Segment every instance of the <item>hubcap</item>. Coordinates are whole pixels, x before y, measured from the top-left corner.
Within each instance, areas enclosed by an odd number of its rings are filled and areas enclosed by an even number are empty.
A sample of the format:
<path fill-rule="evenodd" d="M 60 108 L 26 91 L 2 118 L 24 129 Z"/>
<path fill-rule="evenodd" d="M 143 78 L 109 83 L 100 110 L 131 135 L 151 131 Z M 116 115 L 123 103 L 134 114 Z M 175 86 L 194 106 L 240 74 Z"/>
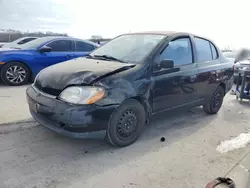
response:
<path fill-rule="evenodd" d="M 222 102 L 221 95 L 219 92 L 216 92 L 213 97 L 212 108 L 216 110 L 219 108 L 220 108 Z"/>
<path fill-rule="evenodd" d="M 117 131 L 120 138 L 125 139 L 131 137 L 135 131 L 137 126 L 137 120 L 136 113 L 132 110 L 131 109 L 124 112 L 121 117 L 118 121 Z"/>
<path fill-rule="evenodd" d="M 24 81 L 26 77 L 26 72 L 22 67 L 18 66 L 12 66 L 8 68 L 6 72 L 6 77 L 8 80 L 9 81 L 12 83 L 16 83 L 16 84 L 20 83 Z"/>

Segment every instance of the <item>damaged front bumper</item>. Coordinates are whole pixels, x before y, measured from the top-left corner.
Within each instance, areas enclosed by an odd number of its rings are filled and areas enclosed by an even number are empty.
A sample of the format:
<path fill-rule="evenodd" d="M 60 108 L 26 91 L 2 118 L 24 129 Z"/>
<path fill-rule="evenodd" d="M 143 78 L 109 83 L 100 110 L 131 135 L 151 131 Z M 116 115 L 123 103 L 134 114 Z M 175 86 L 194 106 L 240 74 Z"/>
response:
<path fill-rule="evenodd" d="M 55 97 L 44 93 L 38 90 L 33 86 L 29 86 L 26 91 L 27 100 L 29 105 L 30 112 L 33 117 L 37 122 L 46 127 L 60 134 L 71 137 L 76 138 L 98 137 L 104 135 L 107 129 L 109 120 L 112 114 L 119 105 L 98 106 L 94 104 L 92 105 L 76 105 L 67 103 L 59 100 Z"/>

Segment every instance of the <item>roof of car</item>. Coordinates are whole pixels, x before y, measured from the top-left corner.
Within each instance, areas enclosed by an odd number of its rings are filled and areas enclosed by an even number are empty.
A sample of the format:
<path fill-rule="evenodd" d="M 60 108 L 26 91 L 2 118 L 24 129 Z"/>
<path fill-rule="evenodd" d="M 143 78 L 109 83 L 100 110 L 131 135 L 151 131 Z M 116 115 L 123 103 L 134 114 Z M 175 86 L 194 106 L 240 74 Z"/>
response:
<path fill-rule="evenodd" d="M 134 34 L 150 34 L 148 35 L 152 34 L 159 35 L 164 35 L 168 37 L 168 36 L 177 35 L 192 35 L 196 37 L 202 38 L 208 40 L 214 44 L 213 40 L 212 40 L 209 38 L 205 36 L 201 35 L 197 35 L 189 32 L 173 31 L 145 31 L 141 32 L 135 32 L 125 33 L 125 35 Z"/>
<path fill-rule="evenodd" d="M 154 34 L 163 35 L 170 36 L 176 34 L 192 34 L 190 33 L 184 32 L 170 31 L 142 31 L 144 32 L 140 32 L 126 33 L 129 34 Z"/>
<path fill-rule="evenodd" d="M 67 38 L 71 38 L 67 36 L 44 36 L 40 38 L 54 39 Z"/>
<path fill-rule="evenodd" d="M 99 45 L 91 41 L 77 38 L 72 37 L 68 36 L 46 36 L 44 37 L 40 37 L 43 38 L 47 38 L 48 40 L 59 39 L 65 39 L 66 38 L 76 40 L 83 41 L 96 46 L 100 46 Z"/>

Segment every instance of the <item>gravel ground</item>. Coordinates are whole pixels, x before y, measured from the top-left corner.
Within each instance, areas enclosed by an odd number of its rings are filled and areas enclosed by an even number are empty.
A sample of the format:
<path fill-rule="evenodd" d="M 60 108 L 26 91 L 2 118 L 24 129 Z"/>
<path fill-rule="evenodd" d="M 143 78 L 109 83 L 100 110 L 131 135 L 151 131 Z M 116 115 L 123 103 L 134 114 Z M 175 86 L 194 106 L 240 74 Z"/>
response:
<path fill-rule="evenodd" d="M 7 133 L 8 134 L 0 134 L 0 188 L 6 188 L 18 187 L 22 188 L 65 187 L 108 188 L 112 187 L 121 188 L 193 188 L 201 188 L 205 187 L 206 183 L 219 176 L 223 176 L 231 173 L 236 164 L 250 151 L 250 147 L 223 154 L 217 153 L 216 148 L 220 141 L 229 139 L 243 132 L 246 132 L 250 127 L 250 110 L 248 102 L 240 104 L 235 100 L 235 96 L 228 94 L 225 99 L 222 109 L 217 115 L 211 116 L 204 114 L 201 108 L 195 108 L 188 111 L 168 112 L 154 117 L 140 139 L 134 144 L 128 147 L 117 149 L 108 145 L 102 140 L 77 140 L 61 136 L 48 130 L 41 126 Z M 30 116 L 28 112 L 24 93 L 26 86 L 21 87 L 0 87 L 1 104 L 4 104 L 0 111 L 2 123 L 12 122 L 21 120 L 25 121 L 30 120 Z M 161 136 L 166 138 L 165 142 L 160 141 Z"/>

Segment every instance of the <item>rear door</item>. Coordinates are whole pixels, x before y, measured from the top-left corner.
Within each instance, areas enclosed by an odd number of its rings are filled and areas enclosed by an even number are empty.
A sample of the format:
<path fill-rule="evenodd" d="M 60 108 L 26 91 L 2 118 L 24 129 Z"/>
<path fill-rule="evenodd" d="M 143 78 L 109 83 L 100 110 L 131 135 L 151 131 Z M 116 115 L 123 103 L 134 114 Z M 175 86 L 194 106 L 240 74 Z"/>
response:
<path fill-rule="evenodd" d="M 197 78 L 198 85 L 198 89 L 199 95 L 203 98 L 210 96 L 213 91 L 215 87 L 215 84 L 217 84 L 217 79 L 221 77 L 223 73 L 219 70 L 220 65 L 221 67 L 219 58 L 218 51 L 214 44 L 210 41 L 206 39 L 198 37 L 194 37 L 195 51 L 195 56 L 198 67 L 198 80 Z"/>
<path fill-rule="evenodd" d="M 46 62 L 47 67 L 48 66 L 53 65 L 57 63 L 69 60 L 73 58 L 74 58 L 75 54 L 74 49 L 74 41 L 69 39 L 62 39 L 58 40 L 55 40 L 45 45 L 52 49 L 50 52 L 46 52 L 41 54 Z"/>
<path fill-rule="evenodd" d="M 79 57 L 84 56 L 88 54 L 93 51 L 96 47 L 93 45 L 86 42 L 82 41 L 75 40 L 75 57 Z"/>

